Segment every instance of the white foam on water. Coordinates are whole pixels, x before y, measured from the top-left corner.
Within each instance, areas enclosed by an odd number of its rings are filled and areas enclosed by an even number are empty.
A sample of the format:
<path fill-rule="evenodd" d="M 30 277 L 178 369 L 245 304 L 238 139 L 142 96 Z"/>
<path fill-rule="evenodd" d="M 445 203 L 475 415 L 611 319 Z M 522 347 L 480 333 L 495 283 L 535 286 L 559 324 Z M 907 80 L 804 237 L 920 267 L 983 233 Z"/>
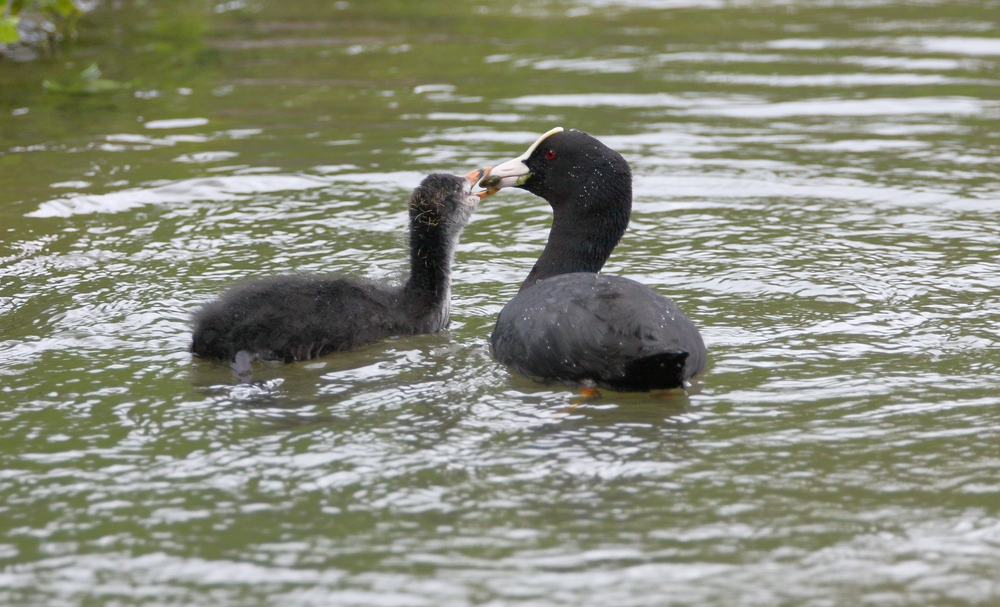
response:
<path fill-rule="evenodd" d="M 863 140 L 853 139 L 824 143 L 799 144 L 792 146 L 797 149 L 836 152 L 866 153 L 887 150 L 916 149 L 930 147 L 931 143 L 925 141 L 870 139 Z"/>
<path fill-rule="evenodd" d="M 182 155 L 173 159 L 173 162 L 188 163 L 204 163 L 217 162 L 230 159 L 239 156 L 237 152 L 223 151 L 208 151 Z"/>
<path fill-rule="evenodd" d="M 50 200 L 42 203 L 37 210 L 25 215 L 34 218 L 59 217 L 97 213 L 116 213 L 147 205 L 168 204 L 182 204 L 197 201 L 221 201 L 248 197 L 254 194 L 282 191 L 292 191 L 326 187 L 331 182 L 316 177 L 291 175 L 273 175 L 237 175 L 189 179 L 151 187 L 132 188 L 104 194 L 75 196 Z"/>
<path fill-rule="evenodd" d="M 967 37 L 961 36 L 952 36 L 942 37 L 926 36 L 924 37 L 912 37 L 902 38 L 897 41 L 900 46 L 931 53 L 944 53 L 974 56 L 995 56 L 1000 55 L 1000 38 Z"/>
<path fill-rule="evenodd" d="M 337 183 L 348 183 L 365 185 L 382 190 L 410 190 L 420 183 L 425 174 L 417 171 L 402 171 L 375 173 L 348 173 L 320 176 L 261 173 L 248 169 L 233 175 L 199 178 L 155 184 L 103 194 L 70 196 L 42 202 L 37 210 L 25 215 L 33 218 L 60 217 L 98 213 L 117 213 L 148 205 L 172 205 L 192 203 L 198 201 L 224 201 L 250 198 L 254 195 L 286 191 L 293 192 L 328 187 Z"/>
<path fill-rule="evenodd" d="M 504 100 L 504 103 L 523 106 L 576 107 L 582 108 L 608 106 L 626 108 L 654 108 L 659 107 L 688 108 L 702 104 L 723 104 L 728 102 L 720 99 L 689 97 L 663 93 L 641 94 L 619 93 L 585 93 L 579 94 L 531 95 Z"/>
<path fill-rule="evenodd" d="M 441 112 L 434 112 L 426 114 L 425 119 L 432 120 L 477 121 L 507 123 L 514 123 L 523 121 L 527 118 L 521 114 L 507 113 L 489 113 L 491 114 L 477 113 Z"/>
<path fill-rule="evenodd" d="M 939 75 L 921 74 L 889 74 L 867 73 L 842 74 L 788 75 L 764 75 L 720 73 L 698 74 L 696 79 L 704 82 L 759 85 L 778 87 L 857 87 L 880 86 L 920 86 L 968 83 L 967 80 L 951 78 Z"/>
<path fill-rule="evenodd" d="M 994 199 L 965 197 L 946 191 L 920 190 L 870 184 L 854 179 L 825 179 L 821 182 L 808 179 L 769 178 L 762 176 L 739 176 L 720 174 L 708 179 L 703 175 L 670 175 L 636 176 L 634 182 L 635 210 L 645 212 L 658 212 L 673 209 L 676 199 L 711 200 L 723 199 L 735 200 L 780 198 L 805 200 L 818 198 L 871 205 L 883 208 L 920 208 L 946 212 L 979 212 L 992 214 L 997 206 Z M 663 200 L 666 193 L 672 200 Z"/>
<path fill-rule="evenodd" d="M 921 53 L 938 53 L 971 56 L 993 56 L 1000 55 L 1000 38 L 994 38 L 963 36 L 906 36 L 902 37 L 825 38 L 795 38 L 772 40 L 763 44 L 766 48 L 780 50 L 795 50 L 812 51 L 849 48 L 882 48 L 891 50 Z"/>
<path fill-rule="evenodd" d="M 61 182 L 53 183 L 48 186 L 51 188 L 86 188 L 92 186 L 91 182 L 85 181 L 67 181 Z"/>
<path fill-rule="evenodd" d="M 633 58 L 602 59 L 594 58 L 580 58 L 578 59 L 548 59 L 535 62 L 531 66 L 539 70 L 557 70 L 571 72 L 594 73 L 631 73 L 636 71 L 643 65 L 640 60 Z"/>
<path fill-rule="evenodd" d="M 839 62 L 879 69 L 923 70 L 932 71 L 956 70 L 962 68 L 965 62 L 961 60 L 940 58 L 920 58 L 873 56 L 850 56 L 839 58 Z"/>
<path fill-rule="evenodd" d="M 657 55 L 655 59 L 663 63 L 676 62 L 734 63 L 775 63 L 787 61 L 791 61 L 793 57 L 775 54 L 767 54 L 736 52 L 674 52 Z"/>
<path fill-rule="evenodd" d="M 699 114 L 714 115 L 738 118 L 774 118 L 820 116 L 862 117 L 867 116 L 944 115 L 978 115 L 983 113 L 986 108 L 996 106 L 974 98 L 962 97 L 922 97 L 920 98 L 891 98 L 853 99 L 823 98 L 765 104 L 757 104 L 731 105 L 727 107 L 701 107 L 685 110 L 684 114 Z"/>
<path fill-rule="evenodd" d="M 163 129 L 188 128 L 205 125 L 209 123 L 208 118 L 183 118 L 181 119 L 173 119 L 155 120 L 144 123 L 144 127 L 148 129 Z"/>
<path fill-rule="evenodd" d="M 681 96 L 662 93 L 637 94 L 586 93 L 581 94 L 533 95 L 504 100 L 507 104 L 527 106 L 570 107 L 671 108 L 680 109 L 682 114 L 699 114 L 725 116 L 737 118 L 772 118 L 802 116 L 887 116 L 910 115 L 976 115 L 997 105 L 968 97 L 946 97 L 843 99 L 832 97 L 773 103 L 766 103 L 762 98 L 745 95 L 726 98 L 716 97 Z"/>

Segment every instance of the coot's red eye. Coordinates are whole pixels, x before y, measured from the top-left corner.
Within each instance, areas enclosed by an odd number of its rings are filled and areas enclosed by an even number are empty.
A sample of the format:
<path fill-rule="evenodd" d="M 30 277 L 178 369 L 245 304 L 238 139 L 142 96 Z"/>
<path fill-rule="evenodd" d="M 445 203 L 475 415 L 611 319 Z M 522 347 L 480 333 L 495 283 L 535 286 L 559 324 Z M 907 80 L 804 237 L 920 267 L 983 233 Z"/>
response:
<path fill-rule="evenodd" d="M 555 160 L 557 156 L 556 151 L 550 149 L 545 151 L 545 158 L 550 161 Z"/>

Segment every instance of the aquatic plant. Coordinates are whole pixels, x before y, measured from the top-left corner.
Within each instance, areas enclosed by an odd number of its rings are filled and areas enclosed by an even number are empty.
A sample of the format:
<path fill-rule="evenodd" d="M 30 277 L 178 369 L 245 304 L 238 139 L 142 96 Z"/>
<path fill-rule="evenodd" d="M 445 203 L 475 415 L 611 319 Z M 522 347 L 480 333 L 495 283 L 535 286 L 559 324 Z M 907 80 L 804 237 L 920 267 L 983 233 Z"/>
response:
<path fill-rule="evenodd" d="M 75 37 L 77 21 L 86 9 L 72 0 L 0 0 L 0 52 L 0 57 L 8 55 L 11 47 L 28 49 L 28 53 L 22 53 L 16 58 L 27 59 L 35 58 L 38 52 L 51 53 L 56 44 L 65 39 Z"/>
<path fill-rule="evenodd" d="M 77 95 L 90 95 L 115 91 L 125 88 L 130 88 L 131 84 L 102 78 L 102 72 L 95 62 L 81 72 L 74 80 L 65 83 L 55 82 L 47 79 L 42 82 L 42 86 L 47 92 Z"/>

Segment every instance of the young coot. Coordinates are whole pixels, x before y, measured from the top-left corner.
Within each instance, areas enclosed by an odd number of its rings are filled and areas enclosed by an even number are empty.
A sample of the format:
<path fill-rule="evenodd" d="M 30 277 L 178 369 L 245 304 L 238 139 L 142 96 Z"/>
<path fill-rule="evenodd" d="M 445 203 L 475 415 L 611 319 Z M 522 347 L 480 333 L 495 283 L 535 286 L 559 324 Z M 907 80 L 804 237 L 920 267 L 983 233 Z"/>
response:
<path fill-rule="evenodd" d="M 674 303 L 647 287 L 630 279 L 598 274 L 625 231 L 631 214 L 632 193 L 630 168 L 622 156 L 586 133 L 555 128 L 538 139 L 523 155 L 492 168 L 480 183 L 489 188 L 519 187 L 545 199 L 553 207 L 554 218 L 546 246 L 515 297 L 501 311 L 490 341 L 495 359 L 539 381 L 598 386 L 620 391 L 645 391 L 680 387 L 706 367 L 706 349 L 698 330 Z"/>
<path fill-rule="evenodd" d="M 450 296 L 450 270 L 459 237 L 477 203 L 495 190 L 471 192 L 487 169 L 479 169 L 463 177 L 447 174 L 429 174 L 414 191 L 409 202 L 409 220 L 411 273 L 404 285 L 394 285 L 355 277 L 290 275 L 260 279 L 237 285 L 195 313 L 191 350 L 196 356 L 233 362 L 238 374 L 247 375 L 253 359 L 274 360 L 288 362 L 305 360 L 371 343 L 390 336 L 437 332 L 449 324 Z"/>

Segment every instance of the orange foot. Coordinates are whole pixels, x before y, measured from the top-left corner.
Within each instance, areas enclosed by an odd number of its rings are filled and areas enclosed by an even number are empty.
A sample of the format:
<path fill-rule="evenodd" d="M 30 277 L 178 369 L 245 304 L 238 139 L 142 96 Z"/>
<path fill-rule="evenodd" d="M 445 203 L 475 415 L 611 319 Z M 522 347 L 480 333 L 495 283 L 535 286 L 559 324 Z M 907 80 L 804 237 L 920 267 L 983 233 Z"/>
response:
<path fill-rule="evenodd" d="M 652 391 L 648 394 L 652 398 L 662 400 L 676 400 L 686 395 L 685 391 L 681 389 L 671 389 L 667 390 Z"/>

